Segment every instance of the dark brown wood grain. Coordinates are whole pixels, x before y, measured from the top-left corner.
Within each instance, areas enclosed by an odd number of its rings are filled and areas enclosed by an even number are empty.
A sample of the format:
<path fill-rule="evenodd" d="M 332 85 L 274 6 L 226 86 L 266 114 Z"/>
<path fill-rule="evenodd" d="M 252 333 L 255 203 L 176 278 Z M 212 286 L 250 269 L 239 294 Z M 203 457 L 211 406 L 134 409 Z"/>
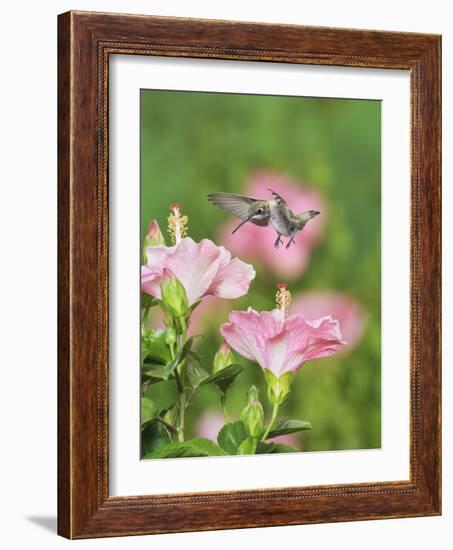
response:
<path fill-rule="evenodd" d="M 141 16 L 72 12 L 59 16 L 58 135 L 59 242 L 58 281 L 59 298 L 58 435 L 58 532 L 65 537 L 76 538 L 281 525 L 441 514 L 440 475 L 440 413 L 441 280 L 440 233 L 441 229 L 440 122 L 440 37 L 426 34 L 400 33 Z M 410 70 L 411 82 L 411 279 L 409 283 L 411 296 L 411 481 L 188 494 L 127 497 L 109 497 L 108 472 L 108 83 L 109 55 L 154 55 L 345 66 Z"/>

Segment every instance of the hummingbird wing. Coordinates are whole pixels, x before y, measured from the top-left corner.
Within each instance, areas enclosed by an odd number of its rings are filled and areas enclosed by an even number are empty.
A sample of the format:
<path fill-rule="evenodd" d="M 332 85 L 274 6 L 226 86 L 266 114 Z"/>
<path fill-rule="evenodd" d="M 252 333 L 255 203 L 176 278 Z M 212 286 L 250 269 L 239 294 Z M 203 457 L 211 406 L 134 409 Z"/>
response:
<path fill-rule="evenodd" d="M 250 212 L 250 206 L 261 200 L 237 194 L 223 193 L 213 193 L 208 195 L 208 200 L 213 204 L 223 209 L 244 221 L 249 221 L 257 225 L 266 226 L 269 224 L 269 219 L 256 219 L 258 220 L 251 219 Z"/>
<path fill-rule="evenodd" d="M 268 190 L 273 196 L 276 203 L 282 213 L 286 218 L 290 219 L 294 218 L 295 214 L 293 212 L 289 207 L 285 199 L 279 195 L 279 194 L 272 190 L 273 189 L 268 188 Z"/>
<path fill-rule="evenodd" d="M 268 190 L 275 198 L 279 206 L 285 205 L 287 204 L 285 200 L 279 194 L 272 190 L 273 189 L 268 188 Z"/>

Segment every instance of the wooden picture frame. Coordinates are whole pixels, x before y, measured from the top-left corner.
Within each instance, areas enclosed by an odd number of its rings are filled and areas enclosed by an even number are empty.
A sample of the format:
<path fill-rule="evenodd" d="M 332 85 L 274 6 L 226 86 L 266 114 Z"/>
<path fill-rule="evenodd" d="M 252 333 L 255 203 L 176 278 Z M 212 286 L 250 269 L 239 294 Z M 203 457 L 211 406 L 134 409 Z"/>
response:
<path fill-rule="evenodd" d="M 251 527 L 435 515 L 441 514 L 441 190 L 441 85 L 440 80 L 441 38 L 435 35 L 294 26 L 80 12 L 70 12 L 58 16 L 58 156 L 58 295 L 58 406 L 58 533 L 69 538 L 81 538 Z M 411 305 L 410 364 L 410 480 L 342 485 L 127 497 L 109 497 L 109 436 L 108 413 L 109 362 L 108 197 L 108 114 L 109 58 L 111 54 L 202 58 L 393 69 L 410 70 L 411 120 L 411 250 L 410 301 Z"/>

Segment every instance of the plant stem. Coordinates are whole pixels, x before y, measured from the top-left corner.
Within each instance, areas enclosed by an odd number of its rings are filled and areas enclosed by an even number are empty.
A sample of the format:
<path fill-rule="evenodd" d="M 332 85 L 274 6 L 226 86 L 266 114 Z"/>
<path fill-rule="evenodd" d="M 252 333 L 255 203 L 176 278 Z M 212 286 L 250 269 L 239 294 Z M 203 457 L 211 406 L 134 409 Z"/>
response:
<path fill-rule="evenodd" d="M 185 400 L 185 394 L 183 377 L 183 373 L 178 373 L 178 367 L 176 367 L 174 373 L 179 396 L 179 406 L 177 426 L 173 429 L 177 433 L 178 441 L 184 441 L 184 422 Z M 176 356 L 175 351 L 173 343 L 170 347 L 170 351 L 172 360 L 174 360 Z M 177 348 L 178 354 L 182 347 L 181 343 Z"/>
<path fill-rule="evenodd" d="M 169 345 L 170 349 L 170 352 L 172 360 L 174 360 L 175 356 L 174 345 L 173 343 Z"/>
<path fill-rule="evenodd" d="M 267 438 L 276 419 L 278 413 L 279 405 L 280 404 L 274 404 L 273 406 L 271 418 L 269 423 L 262 437 L 262 441 L 265 441 Z"/>
<path fill-rule="evenodd" d="M 226 405 L 226 393 L 221 393 L 220 399 L 224 417 L 225 421 L 225 423 L 229 423 L 230 422 L 228 413 Z"/>
<path fill-rule="evenodd" d="M 192 388 L 192 390 L 189 395 L 188 399 L 186 400 L 186 404 L 186 406 L 185 404 L 186 411 L 189 406 L 195 394 L 197 389 L 198 389 L 198 386 L 196 386 Z"/>
<path fill-rule="evenodd" d="M 179 421 L 177 430 L 178 432 L 178 441 L 184 441 L 184 431 L 186 403 L 186 400 L 184 384 L 184 372 L 185 360 L 183 365 L 181 363 L 181 370 L 178 374 L 178 367 L 176 368 L 175 373 L 176 376 L 179 381 L 178 390 L 179 388 Z M 179 344 L 179 348 L 178 353 L 182 350 L 186 342 L 187 338 L 187 326 L 184 318 L 181 318 L 181 326 L 182 332 Z"/>
<path fill-rule="evenodd" d="M 170 424 L 161 417 L 157 415 L 156 420 L 158 421 L 164 425 L 171 433 L 178 433 L 178 431 L 174 426 Z"/>
<path fill-rule="evenodd" d="M 184 388 L 183 390 L 179 395 L 179 422 L 177 430 L 178 434 L 178 441 L 184 441 L 184 427 L 185 405 L 185 395 Z"/>

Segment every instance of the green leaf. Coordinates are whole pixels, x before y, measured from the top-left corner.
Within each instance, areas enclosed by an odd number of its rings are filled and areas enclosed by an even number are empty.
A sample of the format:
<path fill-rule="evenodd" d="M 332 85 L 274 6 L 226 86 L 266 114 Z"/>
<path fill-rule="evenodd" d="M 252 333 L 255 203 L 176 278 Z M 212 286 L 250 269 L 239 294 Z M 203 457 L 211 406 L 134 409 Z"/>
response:
<path fill-rule="evenodd" d="M 169 458 L 186 457 L 195 457 L 218 456 L 226 456 L 227 454 L 222 448 L 209 439 L 199 438 L 181 442 L 174 442 L 145 455 L 145 459 Z"/>
<path fill-rule="evenodd" d="M 142 366 L 142 374 L 153 379 L 168 380 L 179 363 L 178 358 L 176 358 L 165 365 L 154 364 L 150 365 L 146 364 Z"/>
<path fill-rule="evenodd" d="M 153 361 L 152 361 L 148 359 L 141 365 L 141 373 L 143 381 L 151 381 L 151 383 L 153 383 L 158 381 L 160 380 L 148 380 L 152 378 L 152 376 L 150 373 L 151 370 L 162 366 L 162 363 Z"/>
<path fill-rule="evenodd" d="M 237 455 L 247 455 L 254 454 L 256 453 L 257 445 L 257 439 L 250 437 L 246 439 L 240 444 L 240 445 L 237 451 Z"/>
<path fill-rule="evenodd" d="M 166 380 L 156 379 L 159 385 L 149 384 L 144 391 L 143 396 L 152 399 L 160 415 L 164 415 L 167 410 L 174 406 L 178 399 L 178 393 L 176 385 L 173 379 Z"/>
<path fill-rule="evenodd" d="M 154 403 L 150 398 L 146 397 L 141 397 L 141 426 L 143 430 L 150 421 L 154 419 L 157 414 L 157 408 Z"/>
<path fill-rule="evenodd" d="M 205 385 L 209 383 L 214 383 L 222 393 L 226 393 L 229 388 L 232 384 L 237 376 L 241 373 L 244 367 L 238 364 L 231 364 L 223 369 L 211 375 L 203 381 L 201 385 Z"/>
<path fill-rule="evenodd" d="M 153 364 L 149 365 L 145 363 L 142 367 L 142 374 L 149 377 L 158 379 L 167 380 L 172 375 L 174 371 L 181 361 L 183 361 L 189 352 L 193 341 L 194 337 L 190 337 L 187 341 L 180 352 L 176 355 L 174 359 L 170 361 L 163 365 L 157 364 Z M 165 341 L 165 331 L 161 331 L 164 335 L 164 343 Z"/>
<path fill-rule="evenodd" d="M 193 341 L 197 336 L 193 336 L 189 338 L 188 338 L 183 347 L 179 355 L 179 361 L 183 360 L 189 353 L 191 351 L 191 347 L 193 343 Z"/>
<path fill-rule="evenodd" d="M 161 411 L 159 416 L 165 420 L 168 423 L 173 426 L 176 426 L 177 421 L 178 417 L 178 408 L 179 410 L 178 404 L 175 403 L 175 404 Z"/>
<path fill-rule="evenodd" d="M 163 425 L 163 424 L 157 421 L 151 421 L 141 433 L 141 454 L 142 458 L 146 455 L 151 453 L 162 447 L 163 447 L 171 443 L 171 437 L 167 430 Z"/>
<path fill-rule="evenodd" d="M 141 366 L 141 382 L 144 383 L 146 382 L 148 386 L 151 385 L 158 383 L 163 381 L 163 379 L 153 377 L 150 371 L 150 367 L 156 367 L 161 365 L 150 364 L 146 364 Z"/>
<path fill-rule="evenodd" d="M 273 447 L 270 454 L 279 453 L 300 452 L 300 450 L 294 447 L 287 445 L 278 443 L 274 443 Z"/>
<path fill-rule="evenodd" d="M 195 351 L 194 350 L 190 350 L 189 353 L 190 356 L 201 365 L 202 363 L 202 359 L 200 355 Z"/>
<path fill-rule="evenodd" d="M 244 426 L 241 421 L 236 421 L 224 425 L 218 434 L 217 439 L 219 444 L 228 454 L 233 455 L 237 454 L 237 451 L 242 442 L 247 439 L 247 434 Z"/>
<path fill-rule="evenodd" d="M 256 454 L 268 454 L 272 453 L 272 449 L 276 446 L 274 442 L 265 443 L 261 441 L 260 441 L 257 446 Z"/>
<path fill-rule="evenodd" d="M 312 427 L 310 422 L 298 420 L 283 420 L 275 423 L 268 436 L 270 438 L 277 437 L 283 435 L 294 433 L 306 430 L 310 430 Z"/>
<path fill-rule="evenodd" d="M 189 382 L 192 387 L 198 387 L 209 375 L 207 371 L 194 361 L 188 361 L 186 366 L 186 370 L 187 376 Z"/>
<path fill-rule="evenodd" d="M 167 364 L 171 359 L 171 354 L 170 349 L 166 343 L 166 330 L 159 329 L 146 331 L 145 332 L 142 337 L 142 346 L 141 353 L 143 358 L 149 357 L 153 360 Z"/>
<path fill-rule="evenodd" d="M 158 305 L 159 301 L 157 299 L 150 295 L 145 293 L 141 293 L 141 307 L 142 309 L 146 309 Z"/>
<path fill-rule="evenodd" d="M 301 452 L 297 448 L 290 446 L 278 443 L 273 442 L 267 443 L 259 442 L 256 453 L 259 454 L 269 454 L 282 453 L 297 452 Z"/>

